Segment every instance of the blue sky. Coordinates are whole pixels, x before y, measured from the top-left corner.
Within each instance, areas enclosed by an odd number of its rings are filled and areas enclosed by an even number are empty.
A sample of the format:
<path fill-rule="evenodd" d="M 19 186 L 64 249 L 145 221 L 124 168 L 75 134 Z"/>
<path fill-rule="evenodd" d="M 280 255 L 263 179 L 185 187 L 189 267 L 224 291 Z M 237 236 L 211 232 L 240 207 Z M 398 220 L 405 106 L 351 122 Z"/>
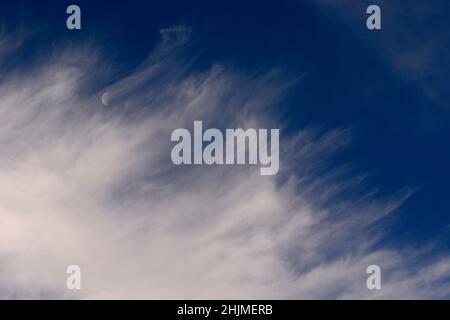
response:
<path fill-rule="evenodd" d="M 450 198 L 448 188 L 450 153 L 450 97 L 448 89 L 450 66 L 450 22 L 445 15 L 450 6 L 446 0 L 394 2 L 388 1 L 338 1 L 330 0 L 244 1 L 76 1 L 82 11 L 82 31 L 70 31 L 65 28 L 65 9 L 72 1 L 2 1 L 0 3 L 1 33 L 6 43 L 1 62 L 1 71 L 13 78 L 25 74 L 39 74 L 40 67 L 52 64 L 50 59 L 59 55 L 77 55 L 73 66 L 90 66 L 80 79 L 84 100 L 108 87 L 112 91 L 122 87 L 121 81 L 151 63 L 152 52 L 168 55 L 166 76 L 143 80 L 143 87 L 130 89 L 130 93 L 142 96 L 137 108 L 150 113 L 155 106 L 141 101 L 155 101 L 144 95 L 146 85 L 149 92 L 184 79 L 207 77 L 202 84 L 216 80 L 213 70 L 218 65 L 225 69 L 227 82 L 236 79 L 237 93 L 223 92 L 225 100 L 228 94 L 235 101 L 260 103 L 266 101 L 258 87 L 275 95 L 261 109 L 271 113 L 264 121 L 281 128 L 286 141 L 280 145 L 286 154 L 295 153 L 298 145 L 288 142 L 303 131 L 312 142 L 311 155 L 292 159 L 273 184 L 283 198 L 285 185 L 291 176 L 301 177 L 315 186 L 304 195 L 302 182 L 288 192 L 291 199 L 306 197 L 308 205 L 347 216 L 343 207 L 357 216 L 359 210 L 364 212 L 383 211 L 386 203 L 398 203 L 389 218 L 375 219 L 369 228 L 379 234 L 369 251 L 410 249 L 415 253 L 389 269 L 394 279 L 399 266 L 420 270 L 414 259 L 425 249 L 426 254 L 418 260 L 436 261 L 448 255 L 450 222 Z M 174 53 L 161 50 L 161 30 L 168 29 L 168 37 L 179 37 L 176 27 L 189 32 L 189 44 Z M 382 30 L 367 30 L 365 9 L 372 3 L 379 4 L 382 12 Z M 239 117 L 240 105 L 226 109 L 218 100 L 216 114 L 208 116 L 210 123 L 220 127 L 232 111 Z M 163 185 L 179 174 L 178 169 L 161 167 L 156 179 Z M 303 265 L 296 262 L 298 258 L 290 256 L 290 249 L 275 249 L 301 270 L 306 270 L 316 263 L 314 259 Z M 340 186 L 330 199 L 310 198 L 308 192 L 327 191 L 332 184 Z M 318 291 L 311 285 L 311 297 L 352 297 L 353 292 L 340 295 Z M 414 297 L 413 288 L 388 293 L 387 297 Z M 308 293 L 298 293 L 290 287 L 284 297 L 308 297 Z M 328 251 L 320 260 L 324 264 L 340 251 Z M 427 297 L 449 297 L 443 290 L 431 291 Z M 117 113 L 127 98 L 121 95 L 122 103 L 112 106 Z M 332 224 L 335 219 L 331 213 L 322 225 Z M 92 297 L 103 295 L 93 290 Z M 98 60 L 86 62 L 94 55 Z M 439 280 L 442 285 L 448 274 Z M 240 96 L 238 83 L 243 88 Z M 246 297 L 252 297 L 251 289 Z"/>

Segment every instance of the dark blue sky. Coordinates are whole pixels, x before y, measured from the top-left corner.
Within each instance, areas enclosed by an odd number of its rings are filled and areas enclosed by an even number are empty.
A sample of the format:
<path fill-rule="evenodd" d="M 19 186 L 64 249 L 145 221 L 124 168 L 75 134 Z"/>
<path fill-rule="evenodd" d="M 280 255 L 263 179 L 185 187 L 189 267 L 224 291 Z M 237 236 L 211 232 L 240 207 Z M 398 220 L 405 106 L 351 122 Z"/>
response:
<path fill-rule="evenodd" d="M 191 47 L 198 56 L 195 67 L 201 69 L 218 62 L 245 71 L 256 72 L 277 68 L 290 77 L 303 77 L 280 107 L 288 130 L 294 131 L 307 126 L 316 126 L 325 130 L 338 127 L 353 127 L 354 142 L 328 163 L 330 168 L 350 164 L 352 174 L 370 173 L 365 188 L 377 188 L 381 197 L 408 188 L 418 189 L 402 208 L 392 229 L 388 242 L 421 243 L 439 237 L 442 250 L 449 246 L 450 196 L 448 185 L 450 177 L 450 127 L 449 66 L 450 34 L 449 19 L 443 14 L 450 9 L 449 1 L 407 1 L 394 4 L 384 1 L 206 1 L 0 1 L 0 14 L 5 31 L 33 31 L 20 57 L 23 64 L 33 61 L 34 55 L 74 42 L 95 41 L 125 73 L 143 60 L 159 41 L 159 29 L 181 24 L 191 27 L 200 45 Z M 379 4 L 382 10 L 382 31 L 367 31 L 365 8 L 373 2 Z M 70 31 L 65 28 L 66 15 L 65 10 L 69 4 L 78 4 L 82 11 L 82 31 Z"/>

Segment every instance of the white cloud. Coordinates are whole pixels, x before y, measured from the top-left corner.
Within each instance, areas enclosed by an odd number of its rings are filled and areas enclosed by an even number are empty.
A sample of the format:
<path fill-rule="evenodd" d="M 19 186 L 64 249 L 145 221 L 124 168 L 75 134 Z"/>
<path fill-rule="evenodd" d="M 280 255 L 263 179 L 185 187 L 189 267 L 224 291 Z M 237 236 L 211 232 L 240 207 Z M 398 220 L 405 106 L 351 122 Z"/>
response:
<path fill-rule="evenodd" d="M 374 249 L 373 245 L 383 236 L 382 227 L 389 217 L 411 194 L 406 192 L 388 199 L 376 199 L 370 194 L 346 201 L 340 199 L 340 192 L 357 187 L 363 176 L 350 181 L 340 178 L 338 170 L 324 171 L 325 159 L 350 139 L 351 132 L 339 129 L 328 133 L 307 129 L 281 141 L 281 172 L 277 177 L 260 176 L 257 168 L 238 166 L 216 167 L 176 167 L 170 163 L 170 134 L 173 129 L 192 126 L 192 122 L 199 119 L 211 127 L 274 127 L 278 120 L 271 112 L 289 88 L 290 79 L 285 79 L 281 74 L 251 75 L 217 65 L 206 72 L 193 72 L 183 54 L 187 42 L 183 28 L 165 29 L 162 43 L 142 66 L 131 75 L 111 86 L 98 88 L 94 94 L 88 95 L 81 89 L 94 84 L 89 82 L 90 60 L 99 61 L 90 50 L 56 55 L 38 69 L 9 75 L 0 85 L 0 297 L 5 298 L 215 298 L 336 298 L 437 297 L 448 296 L 444 281 L 450 273 L 449 260 L 436 258 L 434 262 L 419 262 L 420 250 L 411 247 L 408 254 L 401 249 Z M 375 292 L 365 289 L 365 269 L 370 264 L 378 264 L 387 272 L 382 291 Z M 72 263 L 82 267 L 82 290 L 75 293 L 66 289 L 66 267 Z M 111 92 L 109 105 L 105 108 L 100 98 L 105 91 Z M 424 267 L 420 274 L 408 272 L 413 264 Z"/>

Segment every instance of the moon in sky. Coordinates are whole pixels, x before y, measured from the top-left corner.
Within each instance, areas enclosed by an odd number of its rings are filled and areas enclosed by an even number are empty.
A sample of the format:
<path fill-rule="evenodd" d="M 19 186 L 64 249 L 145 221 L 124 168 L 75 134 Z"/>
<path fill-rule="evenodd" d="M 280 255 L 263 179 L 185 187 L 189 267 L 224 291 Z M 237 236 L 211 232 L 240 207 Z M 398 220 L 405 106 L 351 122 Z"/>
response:
<path fill-rule="evenodd" d="M 101 96 L 101 100 L 104 106 L 108 106 L 108 105 L 110 101 L 110 92 L 106 92 Z"/>

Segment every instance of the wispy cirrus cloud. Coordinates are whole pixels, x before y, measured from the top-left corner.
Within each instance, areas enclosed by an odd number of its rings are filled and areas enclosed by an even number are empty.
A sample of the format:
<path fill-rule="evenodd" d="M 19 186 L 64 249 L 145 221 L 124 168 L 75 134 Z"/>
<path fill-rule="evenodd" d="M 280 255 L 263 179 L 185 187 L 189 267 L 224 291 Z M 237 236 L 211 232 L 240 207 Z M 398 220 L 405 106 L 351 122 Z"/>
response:
<path fill-rule="evenodd" d="M 183 27 L 163 30 L 162 42 L 142 65 L 128 76 L 108 87 L 96 88 L 90 76 L 93 61 L 98 62 L 92 49 L 55 54 L 35 68 L 9 73 L 0 86 L 0 298 L 377 298 L 436 298 L 449 296 L 447 281 L 450 271 L 448 257 L 423 258 L 422 248 L 381 248 L 376 246 L 384 235 L 383 226 L 412 193 L 408 190 L 384 199 L 369 192 L 350 198 L 341 197 L 343 191 L 359 189 L 365 177 L 343 178 L 339 170 L 328 168 L 325 160 L 351 140 L 351 130 L 339 129 L 329 132 L 308 128 L 288 137 L 282 134 L 279 176 L 260 176 L 255 167 L 239 166 L 213 167 L 176 167 L 170 161 L 170 131 L 182 127 L 191 128 L 193 120 L 201 120 L 210 127 L 248 127 L 261 128 L 282 127 L 275 108 L 289 92 L 293 81 L 279 72 L 245 74 L 229 67 L 217 65 L 205 71 L 194 71 L 184 48 L 189 45 L 189 31 Z M 370 291 L 365 288 L 366 266 L 378 263 L 383 269 L 383 291 Z M 82 290 L 75 293 L 65 288 L 65 269 L 71 263 L 82 267 Z M 108 107 L 103 105 L 100 98 L 105 91 L 109 93 Z M 96 70 L 109 72 L 112 67 L 107 64 Z"/>
<path fill-rule="evenodd" d="M 375 56 L 379 56 L 386 64 L 402 81 L 417 85 L 428 98 L 444 110 L 447 110 L 449 98 L 447 86 L 449 79 L 450 64 L 447 58 L 450 53 L 450 41 L 449 24 L 446 14 L 448 7 L 448 2 L 444 0 L 434 0 L 426 2 L 420 1 L 410 1 L 404 3 L 380 0 L 375 3 L 371 1 L 365 1 L 307 0 L 316 4 L 319 10 L 328 17 L 333 17 L 339 23 L 344 22 L 359 40 L 361 46 L 366 48 Z M 381 13 L 382 29 L 378 31 L 370 31 L 366 29 L 365 19 L 367 19 L 366 8 L 373 3 L 381 7 Z"/>

